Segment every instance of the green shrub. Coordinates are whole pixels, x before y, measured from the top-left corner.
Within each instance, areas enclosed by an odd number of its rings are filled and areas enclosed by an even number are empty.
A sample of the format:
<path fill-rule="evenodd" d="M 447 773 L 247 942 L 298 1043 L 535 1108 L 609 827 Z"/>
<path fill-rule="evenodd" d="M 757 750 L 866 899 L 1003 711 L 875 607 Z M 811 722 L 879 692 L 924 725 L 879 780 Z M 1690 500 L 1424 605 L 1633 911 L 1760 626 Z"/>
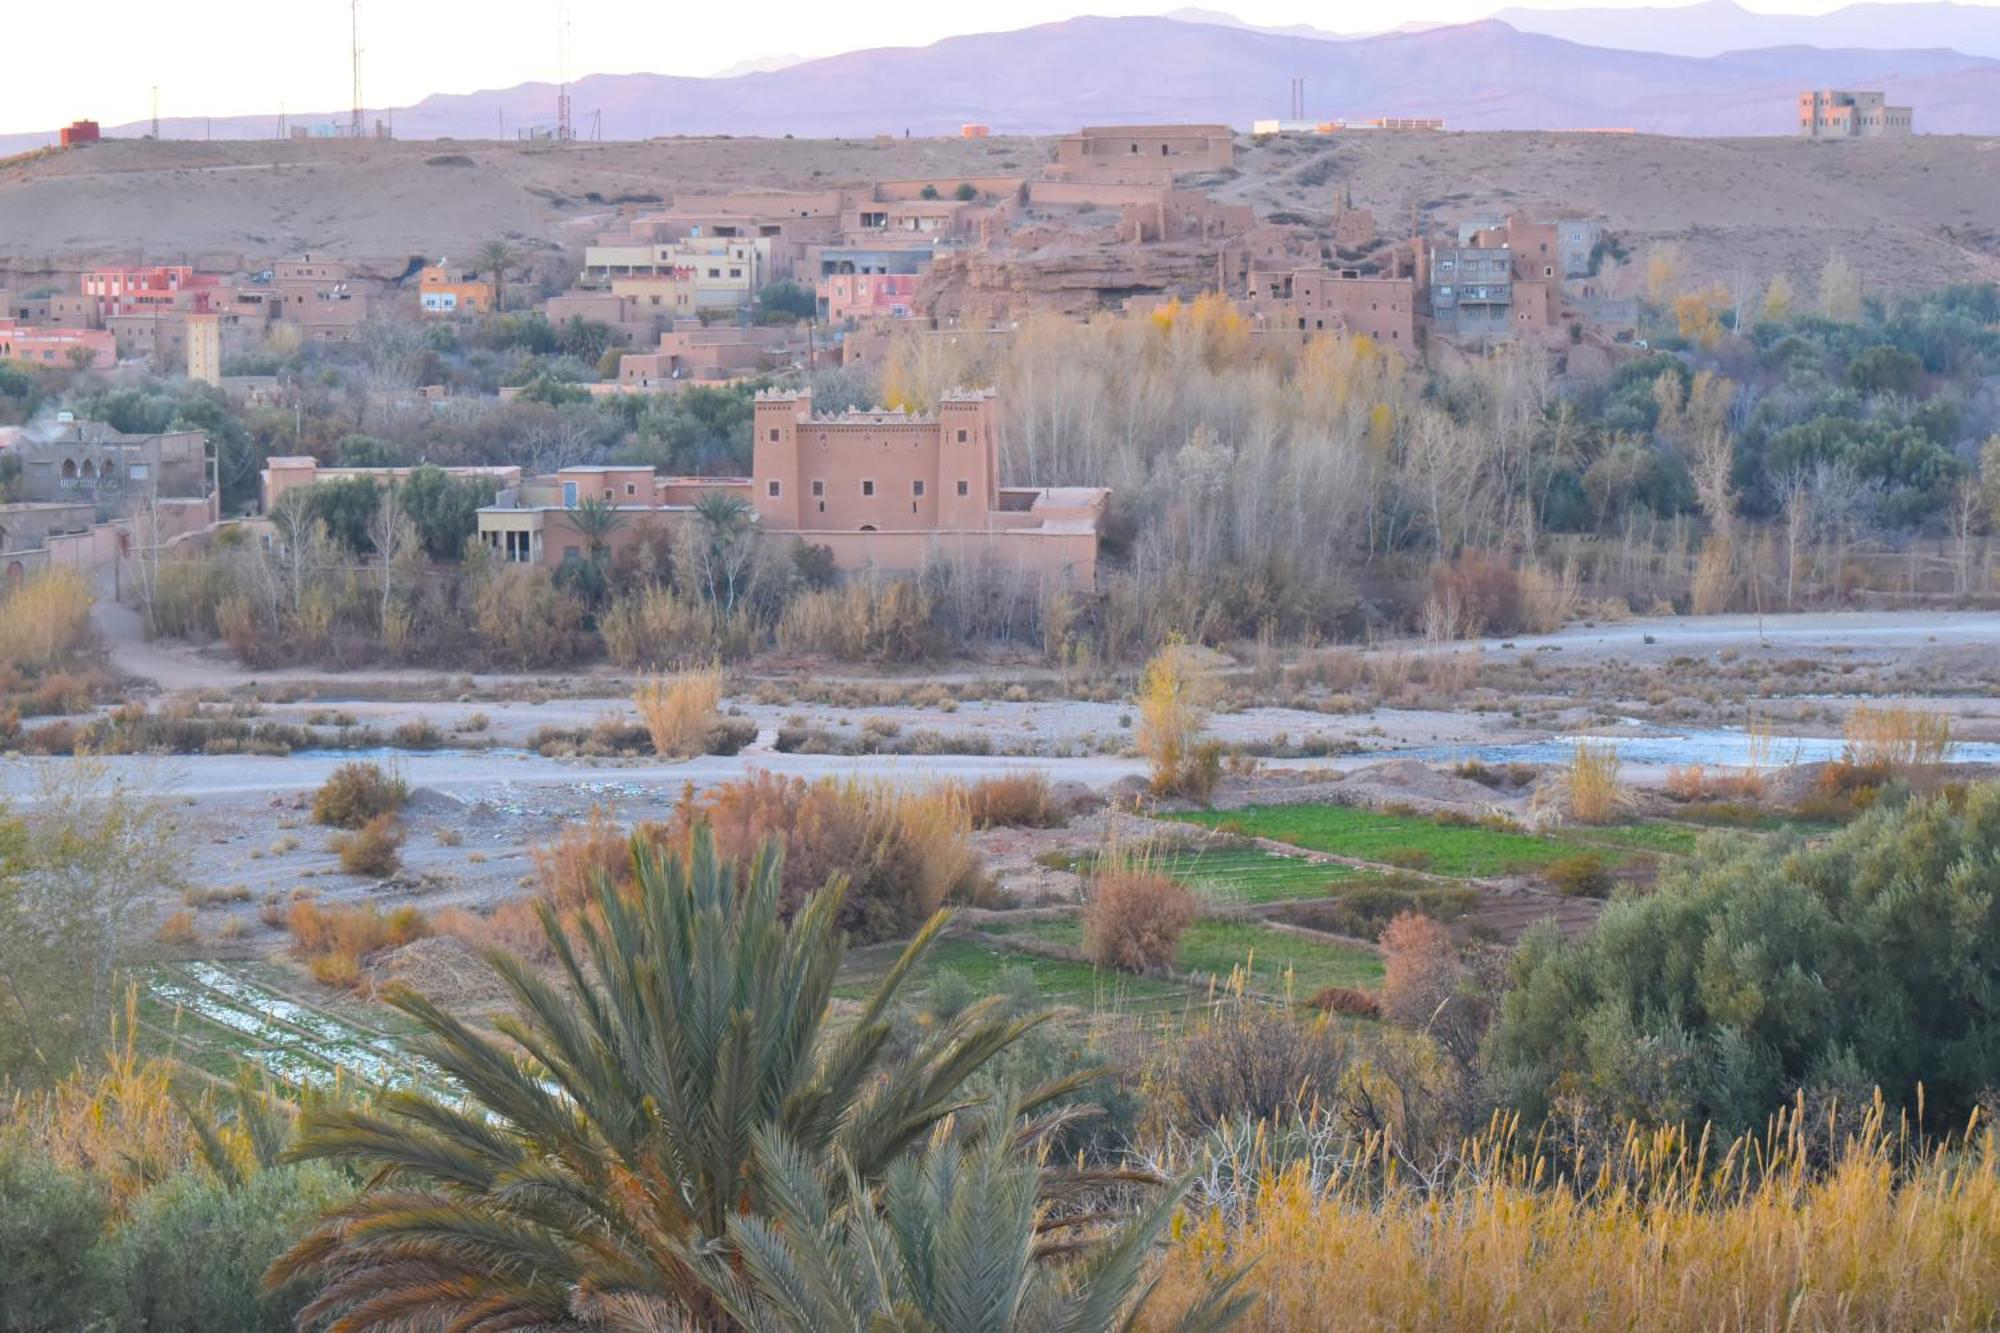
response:
<path fill-rule="evenodd" d="M 81 1175 L 61 1171 L 20 1148 L 0 1144 L 0 1333 L 38 1333 L 87 1327 L 98 1294 L 93 1272 L 93 1249 L 105 1221 L 107 1204 L 97 1189 Z"/>
<path fill-rule="evenodd" d="M 294 1286 L 267 1293 L 261 1280 L 270 1263 L 313 1223 L 321 1211 L 344 1202 L 353 1189 L 333 1168 L 317 1164 L 267 1168 L 233 1189 L 212 1177 L 183 1171 L 141 1197 L 128 1222 L 105 1243 L 108 1294 L 117 1305 L 119 1328 L 157 1333 L 287 1333 L 313 1291 Z"/>
<path fill-rule="evenodd" d="M 1608 898 L 1616 883 L 1603 857 L 1596 852 L 1584 852 L 1565 857 L 1549 864 L 1541 871 L 1545 880 L 1555 891 L 1566 896 L 1599 899 Z"/>

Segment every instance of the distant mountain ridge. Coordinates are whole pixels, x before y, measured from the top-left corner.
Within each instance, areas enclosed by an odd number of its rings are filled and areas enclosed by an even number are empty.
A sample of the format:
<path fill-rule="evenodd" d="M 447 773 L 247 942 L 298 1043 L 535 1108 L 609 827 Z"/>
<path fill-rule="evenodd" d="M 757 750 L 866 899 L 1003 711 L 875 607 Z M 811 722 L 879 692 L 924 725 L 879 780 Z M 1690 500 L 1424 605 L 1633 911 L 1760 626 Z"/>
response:
<path fill-rule="evenodd" d="M 1702 57 L 1757 48 L 1801 46 L 1890 50 L 1943 47 L 1970 55 L 2000 59 L 2000 7 L 1927 0 L 1919 3 L 1858 3 L 1820 15 L 1763 14 L 1749 10 L 1732 0 L 1706 0 L 1677 7 L 1546 9 L 1523 7 L 1501 9 L 1493 17 L 1518 29 L 1600 47 Z"/>
<path fill-rule="evenodd" d="M 1254 119 L 1283 115 L 1291 77 L 1305 77 L 1309 117 L 1440 116 L 1455 130 L 1621 128 L 1678 135 L 1789 134 L 1798 88 L 1862 84 L 1914 105 L 1920 132 L 2000 134 L 2000 61 L 1948 49 L 1826 49 L 1794 45 L 1697 56 L 1623 50 L 1527 32 L 1498 20 L 1355 39 L 1331 39 L 1156 17 L 1084 18 L 1013 31 L 959 36 L 922 47 L 861 50 L 763 72 L 708 79 L 642 74 L 589 76 L 570 87 L 578 120 L 600 119 L 605 138 L 631 139 L 675 134 L 823 137 L 952 134 L 962 122 L 985 122 L 997 133 L 1053 133 L 1089 123 L 1203 120 L 1247 129 Z M 473 93 L 436 95 L 380 115 L 404 138 L 486 138 L 550 120 L 556 90 L 538 83 Z M 163 122 L 169 137 L 267 137 L 276 132 L 275 116 Z M 15 148 L 46 142 L 45 136 L 19 136 Z M 133 136 L 145 126 L 128 124 L 109 132 Z M 316 117 L 294 113 L 292 124 L 311 124 Z"/>

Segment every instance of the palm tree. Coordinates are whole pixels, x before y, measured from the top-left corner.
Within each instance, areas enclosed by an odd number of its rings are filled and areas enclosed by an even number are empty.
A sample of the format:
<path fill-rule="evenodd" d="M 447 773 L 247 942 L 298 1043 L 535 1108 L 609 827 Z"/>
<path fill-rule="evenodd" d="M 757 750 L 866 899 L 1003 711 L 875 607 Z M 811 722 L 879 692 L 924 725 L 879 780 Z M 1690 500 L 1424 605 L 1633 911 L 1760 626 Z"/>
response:
<path fill-rule="evenodd" d="M 516 262 L 514 253 L 505 241 L 496 238 L 485 243 L 478 252 L 477 263 L 480 268 L 490 273 L 495 287 L 494 313 L 504 312 L 504 287 L 506 270 Z"/>
<path fill-rule="evenodd" d="M 594 562 L 601 561 L 608 548 L 610 534 L 623 524 L 624 518 L 610 501 L 592 497 L 581 500 L 568 511 L 569 520 L 588 544 L 588 557 Z"/>
<path fill-rule="evenodd" d="M 1108 1333 L 1132 1327 L 1152 1288 L 1141 1286 L 1146 1261 L 1187 1189 L 1185 1181 L 1097 1245 L 1079 1279 L 1035 1262 L 1040 1252 L 1072 1245 L 1047 1233 L 1075 1224 L 1049 1221 L 1041 1168 L 1021 1148 L 1022 1127 L 1016 1117 L 995 1117 L 965 1146 L 940 1136 L 927 1153 L 904 1157 L 891 1166 L 875 1196 L 851 1170 L 842 1170 L 831 1193 L 815 1163 L 772 1130 L 760 1134 L 757 1160 L 773 1202 L 769 1218 L 749 1215 L 731 1219 L 730 1234 L 744 1277 L 718 1267 L 717 1284 L 731 1310 L 746 1327 L 804 1333 L 833 1329 L 878 1329 L 926 1333 Z M 1176 1326 L 1182 1330 L 1221 1329 L 1236 1320 L 1252 1299 L 1235 1294 L 1247 1266 L 1220 1281 Z"/>
<path fill-rule="evenodd" d="M 716 490 L 707 492 L 697 498 L 693 508 L 707 538 L 700 549 L 709 597 L 726 611 L 734 609 L 738 596 L 738 582 L 754 552 L 755 514 L 750 504 L 739 496 Z"/>
<path fill-rule="evenodd" d="M 1040 1019 L 1000 1019 L 993 999 L 936 1025 L 903 1056 L 891 1061 L 889 1007 L 946 922 L 942 913 L 923 927 L 854 1019 L 835 1032 L 826 1021 L 844 942 L 834 925 L 846 887 L 839 882 L 810 897 L 789 922 L 780 918 L 780 855 L 768 845 L 744 871 L 717 859 L 711 834 L 698 828 L 684 857 L 633 841 L 634 890 L 600 884 L 590 916 L 566 926 L 545 902 L 538 909 L 562 979 L 554 985 L 504 951 L 486 956 L 511 995 L 513 1011 L 490 1037 L 411 991 L 392 989 L 388 999 L 421 1029 L 412 1049 L 449 1079 L 450 1092 L 392 1091 L 368 1107 L 320 1107 L 304 1115 L 296 1156 L 352 1163 L 373 1185 L 273 1265 L 267 1283 L 309 1279 L 325 1284 L 301 1320 L 328 1318 L 333 1332 L 405 1325 L 468 1330 L 625 1326 L 585 1311 L 627 1304 L 675 1312 L 667 1327 L 707 1330 L 738 1328 L 711 1275 L 739 1217 L 769 1212 L 774 1200 L 758 1135 L 778 1134 L 800 1154 L 839 1162 L 864 1189 L 971 1100 L 965 1082 Z M 1079 1086 L 1092 1072 L 1046 1084 L 1023 1101 L 1034 1108 Z"/>

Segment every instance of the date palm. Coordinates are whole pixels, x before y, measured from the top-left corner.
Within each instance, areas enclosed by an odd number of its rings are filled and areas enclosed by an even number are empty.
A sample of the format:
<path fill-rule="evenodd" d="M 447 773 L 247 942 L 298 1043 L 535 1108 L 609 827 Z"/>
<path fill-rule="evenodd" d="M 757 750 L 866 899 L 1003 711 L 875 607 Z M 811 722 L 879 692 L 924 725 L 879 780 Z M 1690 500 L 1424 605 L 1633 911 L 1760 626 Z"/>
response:
<path fill-rule="evenodd" d="M 515 263 L 515 254 L 504 240 L 494 239 L 485 243 L 478 252 L 477 263 L 480 268 L 490 273 L 495 288 L 494 313 L 504 312 L 504 288 L 507 269 Z"/>
<path fill-rule="evenodd" d="M 849 1169 L 828 1190 L 820 1166 L 772 1130 L 760 1132 L 757 1157 L 772 1202 L 770 1215 L 732 1218 L 730 1229 L 741 1273 L 717 1267 L 717 1283 L 730 1308 L 747 1327 L 794 1333 L 840 1329 L 911 1333 L 1108 1333 L 1133 1327 L 1151 1292 L 1144 1267 L 1186 1190 L 1185 1182 L 1113 1231 L 1094 1237 L 1081 1262 L 1068 1270 L 1036 1262 L 1043 1253 L 1083 1248 L 1061 1232 L 1098 1227 L 1102 1216 L 1088 1211 L 1051 1219 L 1041 1167 L 1021 1147 L 1020 1121 L 1001 1116 L 961 1144 L 940 1133 L 927 1151 L 896 1161 L 873 1192 Z M 1247 1269 L 1241 1268 L 1215 1286 L 1176 1326 L 1187 1332 L 1225 1328 L 1250 1304 L 1235 1291 Z"/>
<path fill-rule="evenodd" d="M 768 846 L 743 870 L 719 859 L 704 828 L 684 856 L 633 842 L 636 890 L 600 885 L 589 917 L 567 925 L 544 903 L 539 912 L 562 980 L 552 985 L 516 958 L 494 950 L 487 958 L 511 995 L 512 1010 L 491 1037 L 407 989 L 388 998 L 422 1029 L 412 1048 L 448 1079 L 450 1091 L 385 1093 L 370 1107 L 328 1107 L 305 1115 L 295 1156 L 346 1162 L 365 1172 L 372 1186 L 275 1264 L 267 1281 L 318 1280 L 323 1290 L 303 1316 L 337 1331 L 412 1326 L 467 1330 L 644 1327 L 600 1313 L 621 1308 L 673 1311 L 667 1327 L 706 1330 L 739 1327 L 706 1275 L 731 1249 L 730 1222 L 770 1208 L 769 1180 L 756 1148 L 760 1134 L 778 1133 L 799 1152 L 843 1162 L 857 1180 L 871 1185 L 946 1118 L 970 1105 L 966 1080 L 1039 1020 L 1002 1020 L 993 1004 L 977 1005 L 926 1033 L 907 1054 L 891 1059 L 889 1006 L 946 921 L 940 914 L 921 930 L 857 1014 L 836 1029 L 827 1020 L 844 942 L 834 925 L 845 887 L 837 883 L 810 897 L 790 922 L 780 918 L 780 855 Z M 1077 1086 L 1067 1078 L 1029 1096 L 1034 1106 Z"/>

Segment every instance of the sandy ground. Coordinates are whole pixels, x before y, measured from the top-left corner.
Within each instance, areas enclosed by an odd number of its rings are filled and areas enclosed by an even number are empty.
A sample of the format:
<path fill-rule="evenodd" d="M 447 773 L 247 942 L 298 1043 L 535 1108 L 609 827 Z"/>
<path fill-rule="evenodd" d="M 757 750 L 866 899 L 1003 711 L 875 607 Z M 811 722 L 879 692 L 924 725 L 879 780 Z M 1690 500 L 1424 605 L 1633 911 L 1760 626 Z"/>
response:
<path fill-rule="evenodd" d="M 1048 140 L 1002 137 L 987 139 L 838 140 L 688 139 L 567 146 L 464 142 L 114 141 L 0 170 L 0 275 L 49 273 L 81 261 L 152 256 L 228 270 L 311 249 L 334 251 L 386 274 L 400 273 L 410 254 L 466 254 L 497 235 L 530 252 L 575 246 L 618 198 L 739 187 L 821 188 L 961 172 L 1026 173 L 1049 156 Z M 1826 146 L 1779 138 L 1721 139 L 1518 132 L 1433 135 L 1353 135 L 1300 147 L 1285 141 L 1244 152 L 1222 198 L 1325 217 L 1336 185 L 1400 235 L 1414 210 L 1449 219 L 1520 209 L 1601 216 L 1637 255 L 1657 239 L 1681 242 L 1693 281 L 1731 281 L 1740 271 L 1759 283 L 1784 270 L 1808 293 L 1830 250 L 1847 256 L 1875 288 L 1924 288 L 2000 275 L 2000 140 L 1928 135 L 1893 143 Z M 470 159 L 471 166 L 433 164 L 451 157 Z"/>

